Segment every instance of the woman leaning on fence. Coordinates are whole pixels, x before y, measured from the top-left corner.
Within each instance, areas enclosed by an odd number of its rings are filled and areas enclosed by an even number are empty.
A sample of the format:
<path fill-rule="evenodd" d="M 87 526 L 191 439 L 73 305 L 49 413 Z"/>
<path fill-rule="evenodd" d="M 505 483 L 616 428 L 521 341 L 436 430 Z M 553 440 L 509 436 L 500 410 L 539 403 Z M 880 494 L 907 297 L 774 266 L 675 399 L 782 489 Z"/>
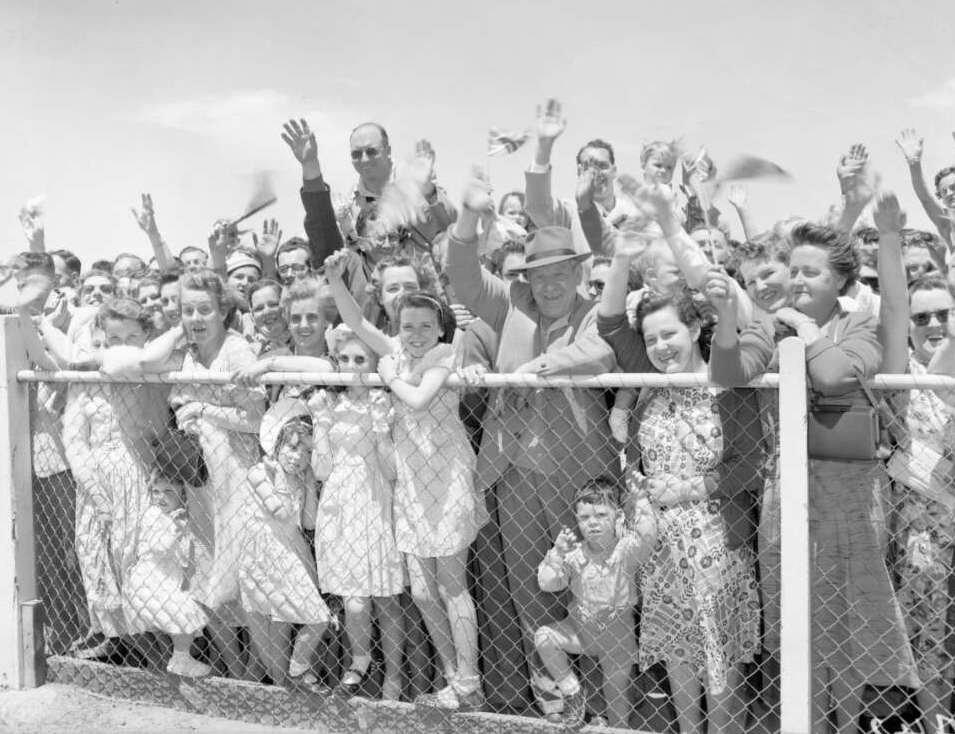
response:
<path fill-rule="evenodd" d="M 718 732 L 732 726 L 741 713 L 742 664 L 752 661 L 759 645 L 759 606 L 754 553 L 756 495 L 759 488 L 760 424 L 752 391 L 702 388 L 655 388 L 642 391 L 636 409 L 639 452 L 630 470 L 630 490 L 647 495 L 657 510 L 659 541 L 641 574 L 642 601 L 639 658 L 642 670 L 661 660 L 666 666 L 681 732 L 702 729 L 701 693 L 706 690 L 709 720 Z M 637 308 L 638 332 L 630 328 L 624 309 L 630 256 L 642 248 L 638 242 L 631 250 L 626 237 L 620 237 L 598 310 L 598 332 L 613 348 L 618 362 L 626 371 L 642 371 L 647 359 L 655 370 L 670 373 L 707 372 L 700 340 L 703 320 L 690 294 L 681 287 L 666 296 L 647 291 Z"/>
<path fill-rule="evenodd" d="M 236 627 L 244 625 L 238 602 L 238 559 L 253 510 L 245 480 L 259 457 L 257 436 L 265 405 L 264 388 L 229 384 L 176 384 L 169 395 L 169 403 L 175 411 L 178 429 L 198 440 L 209 473 L 206 486 L 188 497 L 189 513 L 199 527 L 198 540 L 212 546 L 211 568 L 200 570 L 193 582 L 195 598 L 213 611 L 209 627 L 229 674 L 239 677 L 243 671 Z M 149 343 L 133 361 L 140 371 L 156 373 L 179 369 L 194 374 L 232 374 L 255 363 L 254 350 L 242 336 L 226 328 L 225 320 L 229 307 L 220 277 L 208 269 L 186 272 L 180 279 L 181 324 Z M 122 365 L 104 361 L 104 370 L 121 369 Z"/>
<path fill-rule="evenodd" d="M 813 715 L 816 722 L 824 721 L 828 694 L 836 703 L 839 731 L 855 731 L 864 684 L 920 686 L 900 611 L 885 565 L 881 538 L 885 532 L 881 502 L 884 477 L 881 462 L 852 443 L 860 432 L 847 423 L 845 430 L 830 433 L 828 457 L 811 456 L 809 497 L 812 546 Z M 870 315 L 846 310 L 838 298 L 855 282 L 859 266 L 858 255 L 849 238 L 828 227 L 807 223 L 796 226 L 790 234 L 790 305 L 761 317 L 738 333 L 733 290 L 727 287 L 725 276 L 714 275 L 706 284 L 707 295 L 717 308 L 719 319 L 712 344 L 710 374 L 718 384 L 744 384 L 761 373 L 778 369 L 777 340 L 795 334 L 805 342 L 808 374 L 814 395 L 814 410 L 820 410 L 828 397 L 850 398 L 863 415 L 870 404 L 860 389 L 859 379 L 873 375 L 882 362 L 882 347 L 878 339 L 876 321 Z"/>

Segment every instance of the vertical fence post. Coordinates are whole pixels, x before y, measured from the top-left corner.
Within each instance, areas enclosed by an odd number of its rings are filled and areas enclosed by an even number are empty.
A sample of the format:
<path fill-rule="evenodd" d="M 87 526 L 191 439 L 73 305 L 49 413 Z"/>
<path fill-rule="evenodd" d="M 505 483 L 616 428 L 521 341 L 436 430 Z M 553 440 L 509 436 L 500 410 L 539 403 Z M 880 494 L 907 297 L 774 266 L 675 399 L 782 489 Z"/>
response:
<path fill-rule="evenodd" d="M 808 498 L 807 399 L 805 346 L 801 339 L 790 337 L 779 343 L 779 455 L 781 519 L 781 733 L 786 734 L 809 734 L 812 730 L 811 714 L 810 561 Z"/>
<path fill-rule="evenodd" d="M 27 649 L 33 637 L 32 630 L 24 630 L 24 624 L 30 623 L 30 614 L 21 616 L 21 605 L 36 599 L 32 501 L 32 468 L 29 403 L 27 386 L 17 382 L 16 373 L 29 367 L 18 318 L 0 315 L 0 652 L 0 688 L 22 688 L 36 685 L 33 651 Z"/>

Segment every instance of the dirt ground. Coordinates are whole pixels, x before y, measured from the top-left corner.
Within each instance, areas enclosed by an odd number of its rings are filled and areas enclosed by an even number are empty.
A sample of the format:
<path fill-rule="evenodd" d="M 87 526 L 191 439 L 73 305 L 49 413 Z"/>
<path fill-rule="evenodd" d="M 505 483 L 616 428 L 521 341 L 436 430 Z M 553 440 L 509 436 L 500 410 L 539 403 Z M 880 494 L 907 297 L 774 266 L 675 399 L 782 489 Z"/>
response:
<path fill-rule="evenodd" d="M 102 697 L 77 687 L 52 683 L 27 691 L 0 691 L 0 734 L 84 734 L 88 732 L 121 732 L 131 734 L 135 732 L 172 732 L 176 733 L 199 732 L 214 734 L 249 734 L 256 733 L 279 734 L 306 734 L 306 730 L 265 726 L 188 713 L 171 709 Z M 328 734 L 322 730 L 310 729 L 308 734 Z"/>

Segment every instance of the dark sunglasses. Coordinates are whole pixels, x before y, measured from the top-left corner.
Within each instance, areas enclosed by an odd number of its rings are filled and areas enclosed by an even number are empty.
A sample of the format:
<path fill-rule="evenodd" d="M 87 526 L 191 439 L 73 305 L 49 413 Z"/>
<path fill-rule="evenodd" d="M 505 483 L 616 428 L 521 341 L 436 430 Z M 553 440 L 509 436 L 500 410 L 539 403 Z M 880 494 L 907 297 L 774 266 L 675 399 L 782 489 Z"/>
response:
<path fill-rule="evenodd" d="M 949 319 L 951 309 L 942 309 L 938 310 L 916 313 L 911 314 L 910 318 L 916 326 L 924 326 L 928 325 L 933 315 L 940 325 L 946 325 Z"/>
<path fill-rule="evenodd" d="M 363 154 L 370 159 L 376 159 L 381 153 L 381 149 L 374 147 L 367 147 L 363 148 L 351 149 L 351 158 L 353 161 L 357 161 L 361 159 Z"/>

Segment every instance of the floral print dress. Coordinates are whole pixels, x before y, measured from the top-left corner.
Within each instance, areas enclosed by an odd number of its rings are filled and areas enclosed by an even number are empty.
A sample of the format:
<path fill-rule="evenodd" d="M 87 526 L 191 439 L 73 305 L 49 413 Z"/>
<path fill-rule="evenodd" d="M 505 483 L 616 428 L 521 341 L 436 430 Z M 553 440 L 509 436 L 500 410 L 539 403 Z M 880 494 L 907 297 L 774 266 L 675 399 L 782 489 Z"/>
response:
<path fill-rule="evenodd" d="M 736 664 L 751 661 L 759 643 L 759 602 L 752 550 L 744 547 L 734 550 L 727 548 L 725 523 L 717 500 L 700 500 L 659 508 L 657 545 L 643 570 L 642 583 L 643 602 L 639 652 L 641 669 L 663 660 L 669 665 L 691 665 L 709 690 L 716 695 L 726 689 L 728 674 Z M 678 389 L 653 389 L 642 403 L 638 436 L 644 474 L 649 478 L 671 475 L 686 479 L 707 475 L 717 469 L 723 454 L 723 433 L 715 400 L 716 390 L 706 388 Z"/>

